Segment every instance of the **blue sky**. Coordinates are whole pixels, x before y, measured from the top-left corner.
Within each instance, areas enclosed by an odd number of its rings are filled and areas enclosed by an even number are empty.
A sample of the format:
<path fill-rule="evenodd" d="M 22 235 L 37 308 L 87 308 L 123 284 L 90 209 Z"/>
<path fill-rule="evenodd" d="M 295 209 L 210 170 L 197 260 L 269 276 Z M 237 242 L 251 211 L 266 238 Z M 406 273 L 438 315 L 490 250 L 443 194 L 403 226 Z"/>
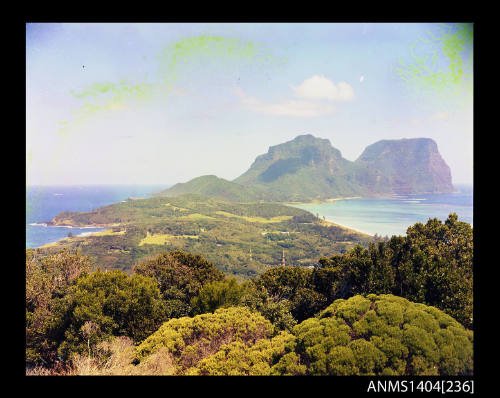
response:
<path fill-rule="evenodd" d="M 355 160 L 366 146 L 382 139 L 429 137 L 436 141 L 441 154 L 450 167 L 454 183 L 471 183 L 473 173 L 472 144 L 472 98 L 469 92 L 445 99 L 432 93 L 416 94 L 393 70 L 400 60 L 411 62 L 411 46 L 430 32 L 437 32 L 438 24 L 122 24 L 26 24 L 27 185 L 129 184 L 172 184 L 210 173 L 231 180 L 245 172 L 256 157 L 270 147 L 305 133 L 328 139 L 348 160 Z M 113 96 L 113 90 L 95 92 L 94 87 L 132 87 L 136 85 L 148 90 L 145 95 Z M 207 46 L 206 38 L 222 38 Z M 159 73 L 161 64 L 169 66 Z M 76 96 L 84 92 L 96 95 Z M 191 43 L 188 49 L 179 45 Z"/>

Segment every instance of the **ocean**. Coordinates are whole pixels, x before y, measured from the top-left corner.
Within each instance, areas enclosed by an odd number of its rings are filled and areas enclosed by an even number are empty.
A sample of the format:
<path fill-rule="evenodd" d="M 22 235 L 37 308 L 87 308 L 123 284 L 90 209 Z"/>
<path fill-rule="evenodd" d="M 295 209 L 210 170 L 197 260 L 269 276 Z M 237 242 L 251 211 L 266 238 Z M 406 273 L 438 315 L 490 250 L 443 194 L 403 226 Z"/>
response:
<path fill-rule="evenodd" d="M 438 218 L 444 222 L 450 213 L 456 213 L 459 220 L 473 224 L 473 185 L 454 185 L 458 192 L 449 194 L 401 195 L 389 198 L 361 198 L 338 200 L 330 203 L 293 205 L 299 208 L 304 209 L 327 220 L 370 235 L 378 234 L 379 236 L 406 235 L 407 228 L 418 222 L 426 223 L 429 218 Z"/>
<path fill-rule="evenodd" d="M 98 228 L 47 227 L 42 224 L 49 221 L 61 211 L 89 211 L 107 205 L 125 200 L 129 197 L 135 197 L 148 198 L 152 192 L 170 187 L 166 185 L 96 185 L 94 186 L 31 186 L 26 188 L 26 248 L 34 248 L 57 241 L 68 236 L 69 231 L 75 236 L 97 232 L 105 229 Z"/>
<path fill-rule="evenodd" d="M 418 222 L 425 222 L 430 218 L 436 217 L 444 221 L 452 211 L 458 214 L 460 220 L 473 224 L 473 192 L 472 185 L 454 185 L 459 192 L 450 194 L 418 195 L 403 195 L 392 198 L 364 198 L 339 200 L 331 203 L 295 205 L 327 220 L 359 231 L 374 235 L 376 233 L 381 236 L 404 235 L 408 227 Z M 104 230 L 100 228 L 47 227 L 42 224 L 49 221 L 61 211 L 88 211 L 107 205 L 125 200 L 129 197 L 148 198 L 152 192 L 170 187 L 166 185 L 125 185 L 101 186 L 35 186 L 27 187 L 26 194 L 26 248 L 35 248 L 66 238 L 70 231 L 74 236 L 87 234 Z"/>

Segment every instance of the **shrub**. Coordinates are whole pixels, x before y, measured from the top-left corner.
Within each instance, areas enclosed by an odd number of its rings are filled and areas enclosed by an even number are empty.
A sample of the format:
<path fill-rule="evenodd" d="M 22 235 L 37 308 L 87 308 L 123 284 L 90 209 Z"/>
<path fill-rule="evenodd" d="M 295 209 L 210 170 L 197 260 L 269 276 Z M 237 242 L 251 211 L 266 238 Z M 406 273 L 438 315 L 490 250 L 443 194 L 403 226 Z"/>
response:
<path fill-rule="evenodd" d="M 57 351 L 65 358 L 69 358 L 76 353 L 82 353 L 100 342 L 113 336 L 127 336 L 136 341 L 141 341 L 157 329 L 166 318 L 165 306 L 155 281 L 148 277 L 140 275 L 127 276 L 124 272 L 116 270 L 108 272 L 97 271 L 88 275 L 79 278 L 62 303 L 60 308 L 61 316 L 60 329 L 64 330 L 64 340 Z M 93 324 L 93 328 L 88 328 L 89 322 Z"/>
<path fill-rule="evenodd" d="M 239 341 L 222 346 L 218 352 L 211 356 L 200 361 L 197 366 L 190 369 L 186 374 L 193 375 L 269 375 L 273 374 L 272 366 L 284 355 L 292 351 L 294 347 L 294 336 L 286 332 L 282 332 L 271 339 L 261 339 L 254 344 L 249 346 Z"/>
<path fill-rule="evenodd" d="M 300 359 L 298 364 L 307 366 L 306 374 L 317 375 L 466 375 L 472 374 L 473 356 L 473 333 L 438 309 L 406 300 L 392 295 L 377 295 L 371 294 L 366 297 L 356 296 L 346 300 L 338 299 L 316 317 L 308 319 L 295 327 L 292 331 L 296 338 L 295 353 Z M 297 362 L 288 367 L 288 358 L 283 357 L 274 367 L 282 374 L 296 374 Z"/>
<path fill-rule="evenodd" d="M 88 272 L 91 267 L 91 260 L 79 252 L 72 252 L 65 250 L 49 255 L 43 255 L 32 249 L 26 251 L 26 351 L 26 364 L 31 368 L 37 365 L 36 369 L 42 369 L 38 366 L 42 364 L 52 366 L 57 360 L 56 350 L 60 337 L 54 327 L 60 319 L 57 310 L 59 300 L 66 295 L 70 287 L 79 276 Z"/>
<path fill-rule="evenodd" d="M 380 294 L 395 294 L 411 301 L 438 307 L 470 329 L 473 325 L 473 274 L 472 269 L 473 247 L 473 236 L 471 224 L 458 221 L 457 214 L 451 214 L 444 223 L 437 219 L 429 219 L 426 224 L 418 223 L 408 228 L 406 236 L 394 236 L 387 242 L 371 243 L 367 249 L 358 246 L 341 256 L 337 255 L 330 258 L 321 258 L 319 262 L 321 267 L 313 272 L 312 278 L 314 290 L 326 296 L 330 301 L 336 298 L 347 298 L 357 294 L 373 293 Z"/>
<path fill-rule="evenodd" d="M 167 349 L 174 359 L 176 366 L 176 373 L 181 374 L 190 368 L 197 366 L 200 361 L 218 352 L 222 346 L 237 342 L 249 346 L 262 339 L 271 337 L 273 330 L 273 325 L 259 314 L 255 313 L 244 307 L 220 308 L 213 313 L 198 315 L 192 318 L 185 317 L 176 319 L 172 319 L 162 325 L 159 329 L 140 344 L 137 349 L 136 360 L 140 363 L 163 347 Z"/>
<path fill-rule="evenodd" d="M 244 293 L 244 287 L 239 285 L 237 281 L 233 278 L 220 281 L 215 281 L 203 286 L 200 290 L 198 295 L 191 300 L 191 305 L 193 314 L 199 314 L 209 312 L 213 312 L 218 308 L 225 306 L 236 306 L 239 304 Z"/>
<path fill-rule="evenodd" d="M 204 285 L 217 281 L 222 281 L 224 278 L 224 274 L 216 268 L 214 264 L 205 259 L 199 255 L 193 255 L 179 250 L 175 250 L 167 253 L 163 253 L 155 257 L 145 260 L 134 268 L 136 274 L 152 277 L 156 282 L 166 303 L 166 309 L 169 318 L 185 316 L 191 314 L 191 300 L 199 294 L 200 290 Z"/>

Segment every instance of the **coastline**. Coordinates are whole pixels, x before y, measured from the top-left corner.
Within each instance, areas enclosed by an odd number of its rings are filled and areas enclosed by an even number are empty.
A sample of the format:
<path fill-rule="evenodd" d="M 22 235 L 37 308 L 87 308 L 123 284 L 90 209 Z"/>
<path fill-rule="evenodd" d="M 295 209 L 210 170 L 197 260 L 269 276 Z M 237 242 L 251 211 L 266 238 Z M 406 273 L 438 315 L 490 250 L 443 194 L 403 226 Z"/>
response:
<path fill-rule="evenodd" d="M 33 226 L 38 226 L 46 228 L 57 228 L 80 229 L 98 229 L 97 231 L 83 232 L 79 234 L 72 237 L 64 236 L 59 239 L 55 241 L 31 248 L 32 249 L 47 248 L 56 246 L 63 241 L 67 241 L 74 238 L 82 238 L 96 234 L 101 233 L 117 225 L 107 226 L 109 225 L 99 224 L 83 226 L 63 224 L 60 225 L 56 224 L 52 224 L 49 222 L 43 222 L 35 223 L 37 222 L 28 224 L 28 225 Z"/>
<path fill-rule="evenodd" d="M 288 205 L 292 206 L 297 205 L 307 205 L 318 204 L 331 203 L 337 201 L 355 199 L 360 199 L 364 198 L 360 196 L 355 196 L 353 197 L 342 197 L 330 198 L 319 200 L 319 199 L 306 202 L 283 202 L 284 205 Z"/>
<path fill-rule="evenodd" d="M 50 227 L 54 227 L 75 228 L 79 228 L 83 229 L 94 228 L 111 228 L 116 227 L 121 225 L 120 223 L 106 224 L 93 224 L 81 225 L 66 223 L 55 223 L 52 221 L 48 221 L 50 222 L 38 224 L 34 224 L 38 225 L 46 224 L 42 226 Z"/>
<path fill-rule="evenodd" d="M 352 197 L 342 197 L 330 198 L 322 200 L 314 200 L 310 202 L 292 202 L 282 203 L 285 205 L 294 207 L 298 205 L 316 205 L 321 204 L 332 203 L 338 201 L 356 199 L 361 199 L 364 197 L 358 196 L 354 196 Z M 320 222 L 326 224 L 330 226 L 334 226 L 340 228 L 341 228 L 350 233 L 354 233 L 363 235 L 369 237 L 373 237 L 374 235 L 369 233 L 358 230 L 351 227 L 340 224 L 329 220 L 325 218 L 323 219 L 320 218 Z M 313 214 L 310 210 L 302 209 L 308 211 Z"/>
<path fill-rule="evenodd" d="M 76 228 L 83 229 L 104 228 L 109 228 L 121 225 L 119 224 L 110 224 L 112 225 L 104 224 L 95 224 L 80 226 L 81 225 L 63 223 L 61 224 L 57 224 L 49 222 L 34 222 L 36 223 L 31 223 L 27 225 L 34 226 L 50 227 L 57 228 Z"/>
<path fill-rule="evenodd" d="M 350 233 L 354 233 L 363 235 L 369 237 L 373 237 L 374 235 L 368 233 L 353 229 L 354 228 L 349 227 L 330 221 L 325 218 L 324 220 L 320 219 L 320 223 L 325 224 L 329 226 L 334 226 L 342 229 Z"/>

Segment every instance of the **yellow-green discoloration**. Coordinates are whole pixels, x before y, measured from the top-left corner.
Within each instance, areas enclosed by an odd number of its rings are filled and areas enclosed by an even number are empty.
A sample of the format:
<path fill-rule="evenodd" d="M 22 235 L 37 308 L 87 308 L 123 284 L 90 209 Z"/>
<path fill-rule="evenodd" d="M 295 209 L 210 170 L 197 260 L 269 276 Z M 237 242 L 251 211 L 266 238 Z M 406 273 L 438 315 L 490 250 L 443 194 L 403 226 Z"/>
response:
<path fill-rule="evenodd" d="M 160 234 L 151 234 L 147 231 L 147 236 L 140 241 L 139 246 L 142 246 L 146 244 L 157 245 L 161 245 L 166 244 L 175 239 L 199 239 L 199 235 L 182 235 Z"/>
<path fill-rule="evenodd" d="M 277 223 L 282 222 L 288 220 L 292 218 L 292 216 L 277 216 L 269 218 L 257 217 L 241 216 L 227 212 L 223 211 L 217 211 L 216 213 L 220 215 L 222 215 L 226 217 L 233 217 L 243 219 L 249 222 L 270 223 Z"/>
<path fill-rule="evenodd" d="M 421 38 L 410 47 L 412 63 L 405 63 L 400 57 L 398 66 L 393 69 L 398 76 L 412 89 L 419 93 L 432 92 L 442 99 L 449 99 L 461 92 L 468 95 L 472 93 L 473 82 L 472 78 L 473 64 L 473 23 L 462 23 L 450 25 L 441 24 L 438 30 L 438 36 L 428 32 L 427 37 Z"/>
<path fill-rule="evenodd" d="M 100 111 L 111 111 L 129 108 L 134 103 L 153 99 L 161 95 L 169 94 L 173 86 L 183 76 L 191 78 L 188 68 L 195 68 L 203 66 L 216 64 L 217 70 L 223 70 L 227 68 L 238 68 L 250 64 L 263 67 L 283 63 L 286 59 L 272 56 L 263 44 L 254 43 L 236 38 L 213 35 L 202 35 L 191 37 L 186 37 L 170 43 L 155 57 L 158 64 L 156 77 L 148 79 L 147 75 L 138 79 L 130 79 L 124 78 L 117 82 L 96 82 L 78 91 L 70 90 L 71 96 L 85 101 L 76 112 L 71 123 L 66 121 L 61 123 L 59 133 L 62 137 L 68 134 L 73 126 L 82 122 L 89 117 Z"/>
<path fill-rule="evenodd" d="M 157 56 L 160 66 L 158 71 L 158 75 L 163 84 L 168 87 L 180 77 L 180 75 L 185 73 L 186 66 L 201 66 L 201 63 L 205 64 L 212 64 L 216 63 L 218 68 L 226 68 L 230 66 L 237 66 L 238 63 L 249 64 L 269 65 L 278 61 L 278 59 L 270 54 L 263 44 L 241 40 L 237 38 L 214 35 L 201 35 L 199 36 L 189 37 L 183 38 L 166 46 L 164 50 Z"/>

